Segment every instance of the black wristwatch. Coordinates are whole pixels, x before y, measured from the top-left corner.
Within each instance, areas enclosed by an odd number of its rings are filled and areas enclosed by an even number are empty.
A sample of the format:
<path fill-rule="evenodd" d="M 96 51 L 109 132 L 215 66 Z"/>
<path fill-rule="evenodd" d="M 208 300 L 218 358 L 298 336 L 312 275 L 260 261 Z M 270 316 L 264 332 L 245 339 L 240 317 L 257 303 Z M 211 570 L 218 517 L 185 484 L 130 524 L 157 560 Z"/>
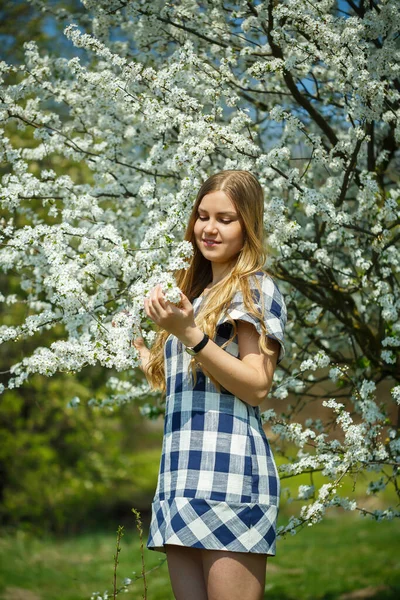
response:
<path fill-rule="evenodd" d="M 203 338 L 196 346 L 192 347 L 187 347 L 186 346 L 185 351 L 192 356 L 194 356 L 203 348 L 204 348 L 207 343 L 209 339 L 209 337 L 205 332 Z"/>

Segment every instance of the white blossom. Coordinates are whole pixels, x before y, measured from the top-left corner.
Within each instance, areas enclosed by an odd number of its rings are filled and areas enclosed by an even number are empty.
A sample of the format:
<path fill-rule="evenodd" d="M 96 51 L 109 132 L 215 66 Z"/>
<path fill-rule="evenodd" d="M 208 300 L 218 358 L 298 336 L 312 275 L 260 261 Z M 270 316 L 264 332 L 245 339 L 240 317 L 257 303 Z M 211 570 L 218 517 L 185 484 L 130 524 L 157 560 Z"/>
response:
<path fill-rule="evenodd" d="M 280 536 L 321 520 L 331 505 L 355 511 L 355 499 L 338 496 L 335 483 L 364 469 L 390 469 L 400 454 L 399 437 L 392 434 L 383 442 L 385 427 L 394 432 L 389 401 L 400 404 L 400 387 L 396 382 L 400 333 L 399 254 L 397 246 L 400 191 L 396 172 L 399 141 L 399 54 L 396 44 L 399 4 L 391 0 L 366 7 L 362 16 L 346 3 L 348 14 L 336 14 L 331 0 L 281 2 L 237 3 L 229 13 L 221 3 L 206 3 L 203 8 L 188 0 L 176 3 L 133 1 L 116 6 L 108 0 L 84 0 L 85 19 L 67 18 L 67 10 L 54 1 L 51 10 L 66 22 L 65 35 L 81 54 L 67 58 L 44 52 L 35 42 L 26 43 L 24 65 L 10 66 L 1 61 L 0 154 L 4 170 L 1 178 L 0 267 L 19 281 L 11 290 L 0 293 L 4 309 L 23 306 L 21 321 L 4 320 L 0 327 L 0 343 L 39 339 L 40 334 L 63 328 L 63 338 L 45 347 L 39 346 L 10 367 L 0 392 L 21 387 L 35 373 L 51 376 L 62 371 L 76 372 L 90 364 L 129 373 L 129 382 L 111 376 L 107 398 L 91 398 L 88 404 L 110 410 L 119 404 L 158 395 L 137 377 L 140 357 L 131 340 L 141 331 L 149 348 L 157 335 L 144 310 L 144 298 L 159 283 L 166 299 L 175 304 L 181 299 L 173 273 L 188 267 L 195 248 L 182 237 L 199 187 L 212 173 L 226 169 L 247 169 L 257 175 L 264 192 L 264 224 L 269 251 L 265 267 L 274 274 L 289 308 L 285 332 L 286 358 L 275 370 L 270 393 L 280 406 L 262 413 L 262 421 L 270 423 L 276 445 L 289 440 L 291 455 L 278 471 L 290 477 L 319 470 L 330 483 L 299 488 L 299 496 L 306 504 L 280 531 Z M 324 408 L 320 418 L 302 418 L 302 409 L 317 406 Z M 379 521 L 399 515 L 394 508 L 371 512 Z M 60 172 L 59 164 L 78 165 L 81 177 Z M 376 383 L 390 380 L 391 394 L 383 399 Z M 153 418 L 160 406 L 142 405 L 142 414 Z M 274 26 L 266 32 L 272 9 Z M 107 598 L 96 591 L 92 598 Z"/>

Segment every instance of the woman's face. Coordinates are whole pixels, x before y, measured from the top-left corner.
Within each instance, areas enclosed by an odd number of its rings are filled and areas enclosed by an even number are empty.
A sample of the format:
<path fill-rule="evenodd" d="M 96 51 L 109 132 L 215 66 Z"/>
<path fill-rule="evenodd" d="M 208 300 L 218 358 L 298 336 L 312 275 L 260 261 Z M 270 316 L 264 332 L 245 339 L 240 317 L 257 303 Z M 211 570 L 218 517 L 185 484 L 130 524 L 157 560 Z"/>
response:
<path fill-rule="evenodd" d="M 228 196 L 222 191 L 214 191 L 204 196 L 199 204 L 197 217 L 194 227 L 194 232 L 196 243 L 204 257 L 212 262 L 221 263 L 228 263 L 236 257 L 242 248 L 244 243 L 243 229 L 237 212 L 234 205 Z M 206 240 L 212 240 L 208 244 Z"/>

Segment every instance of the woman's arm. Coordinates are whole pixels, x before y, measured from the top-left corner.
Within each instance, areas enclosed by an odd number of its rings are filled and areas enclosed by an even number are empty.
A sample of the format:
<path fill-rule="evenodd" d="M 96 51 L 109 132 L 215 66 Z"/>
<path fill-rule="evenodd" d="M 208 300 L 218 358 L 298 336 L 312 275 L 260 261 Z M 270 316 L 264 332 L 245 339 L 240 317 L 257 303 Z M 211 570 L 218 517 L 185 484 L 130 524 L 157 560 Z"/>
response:
<path fill-rule="evenodd" d="M 196 356 L 196 360 L 226 389 L 242 400 L 253 406 L 259 406 L 267 395 L 270 389 L 280 350 L 280 342 L 267 337 L 267 347 L 273 350 L 273 355 L 267 356 L 258 349 L 258 339 L 259 335 L 254 326 L 248 322 L 237 321 L 237 331 L 240 359 L 229 354 L 210 339 L 205 346 Z M 179 338 L 184 345 L 192 347 L 202 340 L 204 333 L 197 327 L 193 327 Z"/>
<path fill-rule="evenodd" d="M 231 355 L 210 339 L 203 349 L 195 356 L 209 373 L 226 389 L 245 402 L 253 406 L 258 406 L 265 398 L 270 388 L 279 353 L 279 342 L 268 338 L 268 347 L 275 351 L 270 358 L 258 350 L 258 333 L 253 325 L 239 320 L 238 325 L 238 339 L 240 359 Z M 176 307 L 166 300 L 162 293 L 161 286 L 157 285 L 150 293 L 149 297 L 144 300 L 146 315 L 171 334 L 176 336 L 185 346 L 193 347 L 203 339 L 204 334 L 195 323 L 193 306 L 182 291 L 181 308 Z"/>

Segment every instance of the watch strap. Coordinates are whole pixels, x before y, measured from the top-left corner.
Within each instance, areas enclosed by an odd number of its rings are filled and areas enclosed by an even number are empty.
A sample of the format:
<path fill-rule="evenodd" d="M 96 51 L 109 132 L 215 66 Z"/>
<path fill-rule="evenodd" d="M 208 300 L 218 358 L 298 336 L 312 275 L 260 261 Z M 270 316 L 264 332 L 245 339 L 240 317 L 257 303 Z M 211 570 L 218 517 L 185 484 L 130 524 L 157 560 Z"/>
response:
<path fill-rule="evenodd" d="M 202 348 L 204 348 L 207 343 L 209 339 L 209 337 L 205 332 L 203 338 L 196 346 L 192 347 L 186 347 L 185 349 L 190 355 L 194 355 L 198 353 Z"/>

